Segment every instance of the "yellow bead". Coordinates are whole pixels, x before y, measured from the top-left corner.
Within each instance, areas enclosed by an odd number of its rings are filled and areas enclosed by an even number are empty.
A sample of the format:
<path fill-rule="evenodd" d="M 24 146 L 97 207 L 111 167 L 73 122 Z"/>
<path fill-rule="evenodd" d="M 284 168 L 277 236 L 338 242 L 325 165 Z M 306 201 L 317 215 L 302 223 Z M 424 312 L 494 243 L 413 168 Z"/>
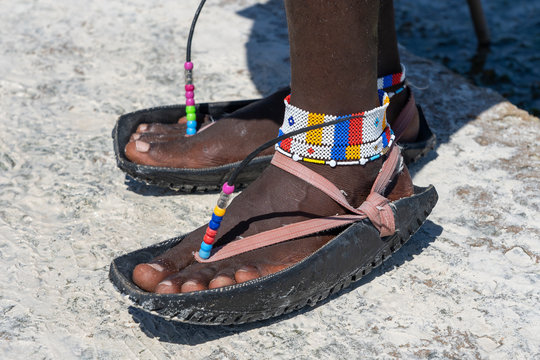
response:
<path fill-rule="evenodd" d="M 220 216 L 220 217 L 224 216 L 224 215 L 226 211 L 226 209 L 223 209 L 217 206 L 214 209 L 214 213 L 216 216 Z"/>

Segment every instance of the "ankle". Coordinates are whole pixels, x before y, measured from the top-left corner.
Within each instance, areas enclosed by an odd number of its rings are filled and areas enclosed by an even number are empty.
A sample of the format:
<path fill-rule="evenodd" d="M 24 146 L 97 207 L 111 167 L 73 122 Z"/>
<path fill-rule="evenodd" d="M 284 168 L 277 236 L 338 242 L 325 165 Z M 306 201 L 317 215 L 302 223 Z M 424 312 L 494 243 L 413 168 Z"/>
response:
<path fill-rule="evenodd" d="M 373 184 L 382 166 L 383 160 L 379 159 L 363 165 L 337 166 L 333 168 L 327 165 L 306 163 L 302 164 L 330 181 L 341 191 L 351 205 L 358 208 L 365 200 L 370 193 Z"/>
<path fill-rule="evenodd" d="M 407 86 L 404 90 L 394 95 L 387 110 L 387 116 L 391 127 L 395 130 L 396 121 L 412 95 L 411 89 Z M 400 141 L 407 142 L 413 141 L 417 138 L 419 129 L 419 115 L 417 110 L 415 107 L 413 115 L 408 124 L 401 134 L 396 134 Z M 402 85 L 397 85 L 384 90 L 391 91 L 395 91 Z"/>

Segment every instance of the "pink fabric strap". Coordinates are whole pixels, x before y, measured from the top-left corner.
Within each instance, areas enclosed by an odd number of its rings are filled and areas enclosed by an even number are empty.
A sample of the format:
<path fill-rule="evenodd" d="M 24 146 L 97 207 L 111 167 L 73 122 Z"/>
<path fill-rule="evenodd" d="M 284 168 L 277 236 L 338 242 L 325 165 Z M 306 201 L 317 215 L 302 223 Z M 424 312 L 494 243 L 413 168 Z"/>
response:
<path fill-rule="evenodd" d="M 392 128 L 396 137 L 396 141 L 399 139 L 412 120 L 415 114 L 416 106 L 415 100 L 411 91 L 410 93 L 409 99 L 404 107 L 396 119 L 392 124 Z"/>
<path fill-rule="evenodd" d="M 401 167 L 402 159 L 398 148 L 393 146 L 375 181 L 370 194 L 362 205 L 357 209 L 351 206 L 338 188 L 325 178 L 299 163 L 277 152 L 272 160 L 272 164 L 302 179 L 321 190 L 346 209 L 354 214 L 338 215 L 304 221 L 288 225 L 233 241 L 215 250 L 210 258 L 205 260 L 199 257 L 198 252 L 194 256 L 198 262 L 205 263 L 217 261 L 232 257 L 242 253 L 301 237 L 311 235 L 323 231 L 340 227 L 368 218 L 379 231 L 382 237 L 392 235 L 395 231 L 394 215 L 388 200 L 383 195 L 387 186 Z"/>

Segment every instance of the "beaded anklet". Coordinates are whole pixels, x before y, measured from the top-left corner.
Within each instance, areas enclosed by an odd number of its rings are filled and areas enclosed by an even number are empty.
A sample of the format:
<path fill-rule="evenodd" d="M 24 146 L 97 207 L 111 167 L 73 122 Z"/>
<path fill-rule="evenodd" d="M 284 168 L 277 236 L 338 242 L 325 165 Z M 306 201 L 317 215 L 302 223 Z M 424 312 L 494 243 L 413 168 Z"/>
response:
<path fill-rule="evenodd" d="M 231 196 L 235 189 L 234 184 L 239 174 L 258 154 L 271 146 L 275 144 L 278 151 L 296 160 L 302 160 L 315 163 L 328 164 L 332 166 L 341 165 L 363 164 L 377 159 L 389 151 L 394 141 L 394 134 L 386 120 L 386 109 L 389 103 L 389 98 L 386 94 L 383 98 L 383 105 L 371 111 L 343 116 L 333 116 L 321 114 L 314 114 L 297 108 L 289 104 L 290 95 L 285 100 L 286 110 L 285 120 L 278 137 L 262 145 L 246 157 L 223 185 L 217 205 L 214 209 L 198 253 L 202 259 L 209 259 L 220 226 Z M 294 144 L 298 142 L 296 136 L 300 136 L 300 144 L 303 140 L 311 146 L 305 151 L 310 155 L 303 157 L 294 152 L 297 148 Z M 293 152 L 287 152 L 280 146 L 286 142 L 290 143 Z M 322 159 L 314 157 L 311 154 L 322 154 Z M 331 135 L 328 139 L 324 138 L 326 133 Z M 319 146 L 317 153 L 313 146 Z M 347 161 L 340 161 L 344 156 Z M 287 117 L 288 112 L 294 114 Z M 290 127 L 285 128 L 286 134 L 283 130 L 286 125 Z M 346 147 L 339 145 L 347 143 Z M 306 147 L 300 147 L 302 151 Z M 310 144 L 316 142 L 320 144 Z"/>
<path fill-rule="evenodd" d="M 379 99 L 382 104 L 385 92 L 389 97 L 390 99 L 401 92 L 407 87 L 406 78 L 406 69 L 404 65 L 400 63 L 402 71 L 399 73 L 387 75 L 382 77 L 378 78 L 377 83 Z M 398 85 L 402 85 L 398 88 L 391 92 L 389 88 L 397 86 Z"/>
<path fill-rule="evenodd" d="M 287 134 L 295 130 L 317 124 L 326 123 L 337 119 L 343 121 L 338 124 L 292 136 L 276 144 L 276 150 L 296 161 L 300 160 L 313 163 L 327 164 L 333 167 L 337 165 L 363 165 L 369 161 L 373 161 L 386 153 L 392 144 L 395 137 L 386 120 L 386 109 L 390 101 L 388 95 L 383 96 L 383 105 L 367 112 L 360 113 L 343 116 L 309 113 L 290 104 L 290 96 L 285 98 L 285 120 L 279 131 L 279 135 Z"/>

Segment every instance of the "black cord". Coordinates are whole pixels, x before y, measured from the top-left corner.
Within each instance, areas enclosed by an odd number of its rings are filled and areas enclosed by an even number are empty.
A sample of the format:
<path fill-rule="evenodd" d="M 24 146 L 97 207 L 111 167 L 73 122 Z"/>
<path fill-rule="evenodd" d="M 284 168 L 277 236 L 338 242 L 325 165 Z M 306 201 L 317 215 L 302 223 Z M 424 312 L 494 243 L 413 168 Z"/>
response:
<path fill-rule="evenodd" d="M 288 138 L 308 131 L 317 129 L 328 126 L 337 124 L 347 120 L 364 117 L 361 114 L 356 116 L 347 116 L 321 124 L 314 125 L 310 126 L 297 130 L 291 132 L 277 137 L 267 142 L 260 146 L 246 157 L 236 168 L 229 178 L 227 182 L 228 185 L 232 186 L 240 173 L 259 153 L 273 145 L 283 140 Z"/>
<path fill-rule="evenodd" d="M 188 37 L 188 39 L 186 51 L 186 62 L 190 62 L 191 60 L 191 49 L 192 39 L 194 34 L 195 26 L 201 11 L 206 1 L 207 0 L 201 0 L 195 14 L 193 19 Z"/>

